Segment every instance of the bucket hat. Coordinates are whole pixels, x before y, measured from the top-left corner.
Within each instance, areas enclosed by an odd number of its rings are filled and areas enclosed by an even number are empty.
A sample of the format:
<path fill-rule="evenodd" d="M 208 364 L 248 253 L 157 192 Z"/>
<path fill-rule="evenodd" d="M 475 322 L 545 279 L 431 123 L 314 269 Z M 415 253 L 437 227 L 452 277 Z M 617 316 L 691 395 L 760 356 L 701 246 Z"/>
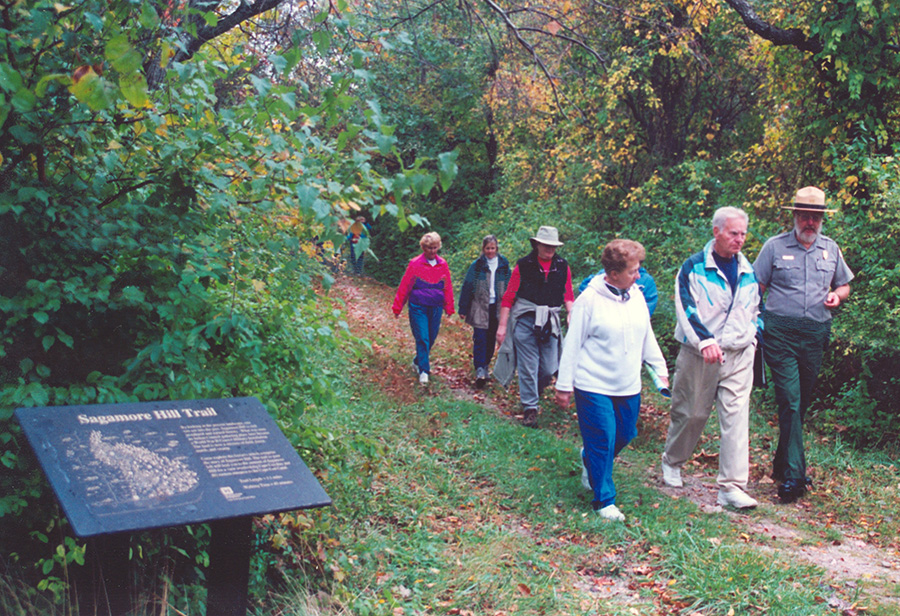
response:
<path fill-rule="evenodd" d="M 533 242 L 537 242 L 545 245 L 558 247 L 563 245 L 563 243 L 559 241 L 557 228 L 550 226 L 541 226 L 534 237 L 530 238 Z"/>

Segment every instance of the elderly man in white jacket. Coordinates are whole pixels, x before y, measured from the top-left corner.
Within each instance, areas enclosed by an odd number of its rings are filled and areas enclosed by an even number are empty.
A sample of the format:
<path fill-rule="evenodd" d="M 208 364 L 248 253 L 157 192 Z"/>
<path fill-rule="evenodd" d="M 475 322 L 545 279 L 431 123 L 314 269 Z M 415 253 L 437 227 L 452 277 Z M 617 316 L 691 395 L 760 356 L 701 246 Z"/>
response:
<path fill-rule="evenodd" d="M 652 365 L 667 386 L 667 368 L 650 323 L 650 314 L 641 291 L 635 284 L 645 252 L 641 244 L 630 240 L 613 240 L 604 248 L 601 258 L 606 274 L 595 277 L 574 303 L 569 318 L 569 328 L 564 342 L 556 386 L 556 402 L 566 408 L 574 392 L 579 424 L 584 446 L 582 457 L 594 494 L 593 507 L 603 519 L 623 521 L 625 516 L 615 504 L 616 492 L 612 477 L 612 467 L 615 456 L 636 436 L 641 387 L 641 367 L 644 362 Z"/>
<path fill-rule="evenodd" d="M 746 238 L 748 218 L 745 212 L 733 207 L 722 207 L 714 213 L 712 224 L 713 239 L 702 250 L 686 260 L 676 277 L 675 296 L 677 320 L 675 335 L 681 346 L 676 362 L 670 422 L 662 463 L 663 482 L 672 487 L 682 487 L 681 468 L 694 451 L 715 402 L 720 426 L 720 442 L 717 504 L 742 509 L 757 507 L 757 501 L 744 492 L 749 476 L 749 399 L 753 382 L 753 367 L 759 321 L 759 287 L 752 266 L 740 251 Z"/>

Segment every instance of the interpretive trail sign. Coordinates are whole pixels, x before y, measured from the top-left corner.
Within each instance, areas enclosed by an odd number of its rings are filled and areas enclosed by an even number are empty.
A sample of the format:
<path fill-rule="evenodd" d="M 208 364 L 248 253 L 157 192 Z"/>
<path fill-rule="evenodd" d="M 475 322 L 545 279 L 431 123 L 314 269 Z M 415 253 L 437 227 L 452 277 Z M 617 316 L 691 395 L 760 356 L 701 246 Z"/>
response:
<path fill-rule="evenodd" d="M 207 615 L 214 616 L 237 616 L 246 614 L 252 516 L 331 505 L 330 499 L 256 397 L 55 407 L 19 408 L 15 413 L 76 535 L 89 538 L 92 578 L 102 583 L 78 598 L 83 613 L 126 613 L 130 609 L 127 576 L 127 532 L 210 522 L 212 531 L 209 556 Z"/>
<path fill-rule="evenodd" d="M 227 399 L 174 401 L 125 404 L 27 408 L 17 409 L 16 414 L 76 534 L 83 537 L 100 534 L 156 528 L 329 505 L 331 500 L 256 397 Z"/>

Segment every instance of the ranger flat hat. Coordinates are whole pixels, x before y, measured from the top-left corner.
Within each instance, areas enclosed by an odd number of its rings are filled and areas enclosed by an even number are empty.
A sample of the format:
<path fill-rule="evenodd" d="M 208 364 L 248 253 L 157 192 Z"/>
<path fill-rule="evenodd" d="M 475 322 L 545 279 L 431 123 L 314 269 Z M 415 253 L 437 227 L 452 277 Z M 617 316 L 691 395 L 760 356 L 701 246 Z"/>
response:
<path fill-rule="evenodd" d="M 798 190 L 795 195 L 793 205 L 782 208 L 797 211 L 803 211 L 825 213 L 825 212 L 832 213 L 838 210 L 825 208 L 825 193 L 819 188 L 812 186 L 808 186 Z"/>
<path fill-rule="evenodd" d="M 559 241 L 557 228 L 550 226 L 541 226 L 535 236 L 529 239 L 533 241 L 550 246 L 558 247 L 563 245 L 563 243 Z"/>

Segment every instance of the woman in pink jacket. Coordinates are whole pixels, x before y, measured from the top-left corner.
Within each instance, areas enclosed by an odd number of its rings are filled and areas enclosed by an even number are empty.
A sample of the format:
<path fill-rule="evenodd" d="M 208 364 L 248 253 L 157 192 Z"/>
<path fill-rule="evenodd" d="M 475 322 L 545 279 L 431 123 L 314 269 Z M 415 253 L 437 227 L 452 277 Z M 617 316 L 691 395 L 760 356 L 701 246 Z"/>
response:
<path fill-rule="evenodd" d="M 416 342 L 416 353 L 414 364 L 419 376 L 419 382 L 423 385 L 428 384 L 430 369 L 430 350 L 438 335 L 442 316 L 445 311 L 449 315 L 454 315 L 454 299 L 450 272 L 447 262 L 437 254 L 441 247 L 441 238 L 437 232 L 428 232 L 420 239 L 422 254 L 410 260 L 399 286 L 392 307 L 395 317 L 399 317 L 404 304 L 409 301 L 408 311 L 411 330 Z"/>

